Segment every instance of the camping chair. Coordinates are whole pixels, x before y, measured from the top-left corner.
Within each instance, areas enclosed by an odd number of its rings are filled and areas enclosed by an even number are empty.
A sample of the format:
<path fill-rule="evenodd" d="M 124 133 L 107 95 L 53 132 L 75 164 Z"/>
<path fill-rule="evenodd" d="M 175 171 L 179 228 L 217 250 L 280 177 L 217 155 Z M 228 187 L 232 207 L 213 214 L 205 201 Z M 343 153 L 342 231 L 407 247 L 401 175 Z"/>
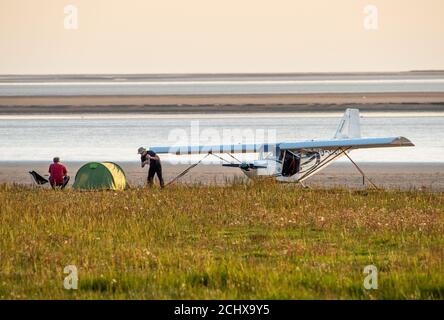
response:
<path fill-rule="evenodd" d="M 38 172 L 33 171 L 29 171 L 29 173 L 33 179 L 34 182 L 38 185 L 43 185 L 49 182 L 49 181 L 37 173 Z"/>

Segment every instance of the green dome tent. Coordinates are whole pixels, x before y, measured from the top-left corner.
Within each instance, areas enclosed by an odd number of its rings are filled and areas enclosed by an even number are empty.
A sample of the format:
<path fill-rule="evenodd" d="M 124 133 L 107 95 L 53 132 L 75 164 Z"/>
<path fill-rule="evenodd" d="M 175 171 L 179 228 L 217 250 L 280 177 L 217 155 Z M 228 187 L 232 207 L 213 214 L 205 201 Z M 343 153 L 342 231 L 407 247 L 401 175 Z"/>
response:
<path fill-rule="evenodd" d="M 128 186 L 125 174 L 120 166 L 111 162 L 92 162 L 84 165 L 79 169 L 75 177 L 75 181 L 73 185 L 73 189 L 86 189 L 101 190 L 105 189 L 114 190 L 124 190 Z"/>

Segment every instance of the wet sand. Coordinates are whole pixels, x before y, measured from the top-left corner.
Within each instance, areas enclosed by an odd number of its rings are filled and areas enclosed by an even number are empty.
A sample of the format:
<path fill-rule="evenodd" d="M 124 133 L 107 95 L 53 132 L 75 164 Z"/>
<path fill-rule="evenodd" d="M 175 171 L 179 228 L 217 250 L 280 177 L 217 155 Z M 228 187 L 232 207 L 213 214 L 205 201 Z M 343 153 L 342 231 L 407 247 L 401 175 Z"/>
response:
<path fill-rule="evenodd" d="M 438 191 L 444 191 L 444 163 L 362 163 L 361 167 L 367 175 L 377 186 L 388 189 L 403 190 L 416 189 Z M 335 163 L 306 181 L 307 186 L 322 187 L 339 187 L 355 189 L 363 189 L 362 177 L 352 165 L 347 163 Z M 234 180 L 249 181 L 238 168 L 230 168 L 213 165 L 199 165 L 176 183 L 193 184 L 215 184 L 222 185 Z M 0 183 L 15 183 L 27 185 L 32 185 L 32 181 L 28 171 L 33 169 L 43 175 L 47 170 L 49 163 L 39 162 L 0 162 Z M 148 168 L 141 169 L 139 162 L 121 162 L 120 164 L 124 170 L 131 186 L 139 186 L 145 183 Z M 165 181 L 168 182 L 185 169 L 188 165 L 171 165 L 164 161 L 163 168 Z M 70 186 L 72 185 L 76 172 L 83 162 L 66 162 L 71 177 Z"/>
<path fill-rule="evenodd" d="M 273 95 L 269 94 L 243 95 L 211 95 L 137 96 L 91 96 L 7 97 L 0 97 L 0 114 L 67 114 L 110 113 L 134 113 L 171 114 L 180 113 L 184 114 L 203 113 L 258 113 L 327 112 L 333 112 L 342 111 L 349 106 L 358 107 L 362 111 L 395 112 L 403 111 L 436 112 L 444 112 L 444 93 L 351 93 L 347 94 L 285 94 Z"/>

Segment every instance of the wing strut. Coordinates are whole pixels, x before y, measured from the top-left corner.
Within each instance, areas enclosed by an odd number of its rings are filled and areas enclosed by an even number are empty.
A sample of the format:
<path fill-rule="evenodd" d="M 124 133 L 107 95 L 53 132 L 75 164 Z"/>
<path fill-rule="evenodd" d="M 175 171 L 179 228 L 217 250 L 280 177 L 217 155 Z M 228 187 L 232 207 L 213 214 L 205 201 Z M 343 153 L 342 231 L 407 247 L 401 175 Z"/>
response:
<path fill-rule="evenodd" d="M 329 154 L 324 160 L 307 171 L 302 177 L 297 180 L 297 182 L 301 182 L 306 179 L 308 178 L 322 168 L 332 161 L 337 158 L 350 149 L 352 148 L 350 147 L 345 149 L 339 148 L 337 148 L 334 152 Z M 342 151 L 338 153 L 335 153 L 339 151 Z"/>
<path fill-rule="evenodd" d="M 208 157 L 211 153 L 207 153 L 205 156 L 196 163 L 193 164 L 183 171 L 178 175 L 175 177 L 165 185 L 165 187 L 173 183 L 177 180 L 182 177 L 186 174 L 193 168 L 200 164 L 204 159 Z"/>
<path fill-rule="evenodd" d="M 230 153 L 227 153 L 227 154 L 238 162 L 241 163 L 241 161 L 235 157 Z"/>
<path fill-rule="evenodd" d="M 229 161 L 215 154 L 210 151 L 201 159 L 196 163 L 193 164 L 187 168 L 175 177 L 165 185 L 165 187 L 173 183 L 177 180 L 185 175 L 192 169 L 198 165 L 206 158 L 210 155 L 212 155 L 216 157 L 225 162 L 230 163 Z M 233 156 L 231 154 L 227 153 L 228 154 L 238 161 L 241 162 Z"/>
<path fill-rule="evenodd" d="M 371 185 L 373 187 L 378 190 L 379 188 L 367 177 L 363 171 L 351 158 L 348 154 L 347 151 L 348 151 L 353 147 L 349 147 L 344 149 L 342 148 L 338 148 L 326 158 L 317 165 L 310 169 L 303 176 L 296 181 L 302 184 L 303 186 L 302 181 L 308 178 L 323 167 L 327 165 L 329 163 L 343 154 L 347 155 L 346 156 L 352 163 L 357 169 L 359 171 L 363 178 L 363 184 L 365 184 L 365 180 L 367 180 Z M 335 153 L 339 151 L 341 152 L 337 153 Z"/>
<path fill-rule="evenodd" d="M 367 177 L 363 171 L 351 158 L 346 152 L 344 152 L 347 157 L 357 169 L 361 174 L 362 176 L 363 182 L 363 186 L 365 183 L 365 179 L 377 190 L 379 190 L 379 188 Z"/>

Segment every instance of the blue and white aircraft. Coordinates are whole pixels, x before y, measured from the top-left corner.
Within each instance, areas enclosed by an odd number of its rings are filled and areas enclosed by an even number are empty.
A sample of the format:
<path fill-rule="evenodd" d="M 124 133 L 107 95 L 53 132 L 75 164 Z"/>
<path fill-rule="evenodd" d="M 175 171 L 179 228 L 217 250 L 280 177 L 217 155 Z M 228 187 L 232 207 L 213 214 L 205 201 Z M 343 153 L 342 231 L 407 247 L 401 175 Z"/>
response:
<path fill-rule="evenodd" d="M 329 165 L 340 157 L 347 156 L 365 178 L 364 173 L 349 156 L 350 152 L 357 149 L 415 146 L 410 140 L 404 137 L 373 137 L 361 138 L 359 109 L 346 109 L 333 138 L 324 140 L 313 140 L 275 143 L 271 144 L 247 144 L 231 145 L 152 147 L 151 150 L 158 154 L 173 154 L 180 155 L 203 154 L 214 154 L 259 153 L 259 159 L 251 162 L 228 162 L 221 165 L 240 168 L 249 178 L 262 176 L 275 177 L 278 181 L 287 182 L 297 182 L 301 183 Z"/>

